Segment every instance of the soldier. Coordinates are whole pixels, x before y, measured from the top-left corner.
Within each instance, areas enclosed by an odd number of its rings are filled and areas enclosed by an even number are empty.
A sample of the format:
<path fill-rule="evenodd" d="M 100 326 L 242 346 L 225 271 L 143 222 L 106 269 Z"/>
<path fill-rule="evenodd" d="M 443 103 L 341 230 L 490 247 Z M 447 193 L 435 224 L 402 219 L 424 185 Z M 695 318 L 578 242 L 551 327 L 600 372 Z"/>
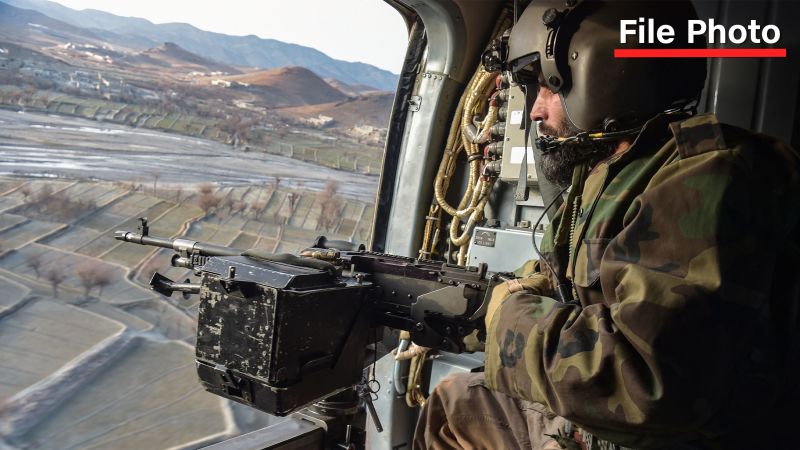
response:
<path fill-rule="evenodd" d="M 541 259 L 530 276 L 507 283 L 494 290 L 488 314 L 485 373 L 451 376 L 436 386 L 422 412 L 415 437 L 415 448 L 796 448 L 790 423 L 798 396 L 798 302 L 800 295 L 800 159 L 795 151 L 772 138 L 718 122 L 713 114 L 693 115 L 705 79 L 707 63 L 701 59 L 613 59 L 613 47 L 642 47 L 635 42 L 619 45 L 619 20 L 649 17 L 678 29 L 673 47 L 690 47 L 680 33 L 696 14 L 689 2 L 640 3 L 534 0 L 514 27 L 509 40 L 508 63 L 515 80 L 537 96 L 529 116 L 538 123 L 544 175 L 556 184 L 572 186 L 545 236 Z"/>

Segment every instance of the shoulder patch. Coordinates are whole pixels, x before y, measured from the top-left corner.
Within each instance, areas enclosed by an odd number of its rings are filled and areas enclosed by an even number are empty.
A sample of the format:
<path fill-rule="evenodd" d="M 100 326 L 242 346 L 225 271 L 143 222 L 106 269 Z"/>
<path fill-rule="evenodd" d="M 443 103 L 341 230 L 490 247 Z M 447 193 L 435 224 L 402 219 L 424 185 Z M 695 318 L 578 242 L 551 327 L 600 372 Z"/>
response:
<path fill-rule="evenodd" d="M 708 152 L 727 148 L 719 121 L 714 114 L 709 113 L 692 117 L 683 121 L 670 123 L 670 128 L 676 139 L 679 155 L 684 158 Z"/>

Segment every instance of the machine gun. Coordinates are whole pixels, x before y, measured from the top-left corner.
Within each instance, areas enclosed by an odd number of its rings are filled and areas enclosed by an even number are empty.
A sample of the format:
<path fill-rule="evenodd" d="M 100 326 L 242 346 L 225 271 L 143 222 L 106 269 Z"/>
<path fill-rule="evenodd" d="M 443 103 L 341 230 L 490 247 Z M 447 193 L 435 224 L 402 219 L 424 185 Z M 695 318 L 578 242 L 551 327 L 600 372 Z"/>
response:
<path fill-rule="evenodd" d="M 484 332 L 483 321 L 491 289 L 499 280 L 498 275 L 488 276 L 486 265 L 464 267 L 400 256 L 370 252 L 346 242 L 329 242 L 323 236 L 298 256 L 264 254 L 189 240 L 150 236 L 146 219 L 142 219 L 138 232 L 116 231 L 114 237 L 122 241 L 176 250 L 171 262 L 173 266 L 191 269 L 199 278 L 199 283 L 175 282 L 156 272 L 149 283 L 153 289 L 167 296 L 179 291 L 185 296 L 200 295 L 196 348 L 197 371 L 202 384 L 210 392 L 279 416 L 287 415 L 317 400 L 350 390 L 362 379 L 371 330 L 383 326 L 410 332 L 413 342 L 423 346 L 459 353 L 465 351 L 463 339 L 477 330 L 480 337 Z"/>

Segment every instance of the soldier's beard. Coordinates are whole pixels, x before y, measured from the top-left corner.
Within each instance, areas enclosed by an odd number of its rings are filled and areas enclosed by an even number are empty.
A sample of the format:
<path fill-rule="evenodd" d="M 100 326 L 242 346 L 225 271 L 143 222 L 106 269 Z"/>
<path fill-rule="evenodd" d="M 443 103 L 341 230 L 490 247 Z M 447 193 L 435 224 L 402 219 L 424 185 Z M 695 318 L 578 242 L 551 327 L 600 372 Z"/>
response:
<path fill-rule="evenodd" d="M 571 185 L 573 172 L 576 165 L 582 162 L 594 163 L 610 156 L 614 153 L 618 143 L 613 141 L 609 142 L 602 142 L 590 141 L 586 143 L 572 142 L 561 144 L 557 149 L 542 155 L 541 168 L 544 177 L 561 189 Z M 577 135 L 580 130 L 576 128 L 565 117 L 556 129 L 541 122 L 538 127 L 539 136 L 546 135 L 557 137 L 569 137 Z"/>

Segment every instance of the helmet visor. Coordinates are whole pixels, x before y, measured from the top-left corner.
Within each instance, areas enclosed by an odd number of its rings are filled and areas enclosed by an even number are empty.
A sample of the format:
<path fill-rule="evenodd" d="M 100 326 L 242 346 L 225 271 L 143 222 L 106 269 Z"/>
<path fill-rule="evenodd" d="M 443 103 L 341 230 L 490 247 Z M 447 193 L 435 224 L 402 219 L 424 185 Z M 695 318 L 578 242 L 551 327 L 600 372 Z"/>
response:
<path fill-rule="evenodd" d="M 538 84 L 541 71 L 541 67 L 539 53 L 537 52 L 519 58 L 511 62 L 509 66 L 512 81 L 518 85 L 524 85 L 526 86 Z"/>

